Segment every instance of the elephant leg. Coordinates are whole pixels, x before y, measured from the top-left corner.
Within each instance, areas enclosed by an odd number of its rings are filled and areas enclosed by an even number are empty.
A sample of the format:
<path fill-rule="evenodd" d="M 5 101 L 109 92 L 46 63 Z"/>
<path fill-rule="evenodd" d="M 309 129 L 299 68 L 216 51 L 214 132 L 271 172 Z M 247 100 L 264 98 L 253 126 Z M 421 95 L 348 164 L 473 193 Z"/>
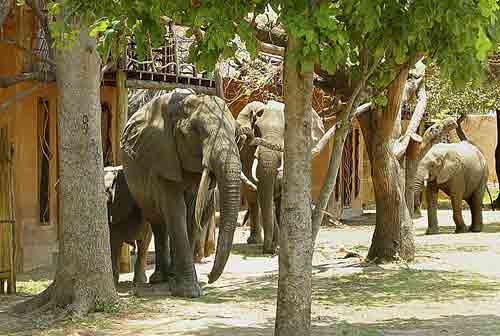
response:
<path fill-rule="evenodd" d="M 428 226 L 426 234 L 434 234 L 439 233 L 439 229 L 437 217 L 437 201 L 438 189 L 435 183 L 428 183 L 426 190 L 426 194 L 428 209 L 427 208 L 428 222 Z"/>
<path fill-rule="evenodd" d="M 120 258 L 120 253 L 122 245 L 122 242 L 117 239 L 112 238 L 111 241 L 111 256 L 112 266 L 113 278 L 115 285 L 117 285 L 119 280 L 120 266 L 119 260 Z"/>
<path fill-rule="evenodd" d="M 274 187 L 275 186 L 271 185 L 269 191 L 269 186 L 265 186 L 261 187 L 259 184 L 259 203 L 261 210 L 261 214 L 262 224 L 264 231 L 264 238 L 263 253 L 275 254 L 275 247 L 273 243 L 274 237 L 275 213 L 274 215 L 273 193 Z M 271 184 L 273 182 L 267 181 L 266 183 Z"/>
<path fill-rule="evenodd" d="M 261 223 L 260 218 L 260 211 L 258 202 L 256 200 L 248 203 L 248 208 L 250 220 L 250 235 L 246 242 L 249 244 L 259 244 L 263 242 L 262 233 Z"/>
<path fill-rule="evenodd" d="M 456 227 L 455 233 L 462 233 L 467 232 L 467 227 L 463 219 L 462 212 L 462 200 L 463 200 L 461 196 L 453 195 L 451 198 L 452 203 L 453 215 L 453 219 L 455 223 Z"/>
<path fill-rule="evenodd" d="M 145 271 L 146 267 L 146 262 L 148 249 L 151 241 L 152 235 L 152 231 L 148 225 L 143 237 L 139 240 L 137 240 L 137 256 L 134 269 L 134 277 L 133 281 L 136 283 L 146 283 L 147 279 Z"/>
<path fill-rule="evenodd" d="M 164 191 L 163 198 L 160 203 L 162 216 L 165 222 L 170 224 L 168 230 L 173 256 L 174 277 L 170 281 L 170 288 L 173 296 L 196 298 L 201 296 L 202 292 L 199 285 L 193 261 L 193 255 L 189 240 L 187 228 L 186 207 L 183 191 L 176 185 L 168 182 L 163 182 L 166 186 L 162 186 Z"/>
<path fill-rule="evenodd" d="M 153 233 L 155 245 L 155 269 L 154 273 L 150 276 L 149 280 L 150 284 L 164 282 L 168 281 L 172 274 L 172 264 L 169 238 L 167 229 L 166 224 L 160 223 L 151 223 L 151 226 Z"/>
<path fill-rule="evenodd" d="M 483 192 L 481 191 L 475 191 L 472 196 L 469 204 L 471 211 L 472 223 L 470 229 L 471 232 L 481 232 L 483 227 L 482 208 Z"/>

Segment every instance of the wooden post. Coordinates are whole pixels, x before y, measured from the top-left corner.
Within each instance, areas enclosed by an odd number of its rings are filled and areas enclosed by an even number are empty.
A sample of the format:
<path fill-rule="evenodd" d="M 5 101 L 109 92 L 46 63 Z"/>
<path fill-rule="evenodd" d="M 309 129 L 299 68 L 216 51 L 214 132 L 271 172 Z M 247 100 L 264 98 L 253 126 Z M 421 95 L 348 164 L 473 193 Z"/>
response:
<path fill-rule="evenodd" d="M 13 151 L 9 143 L 8 131 L 5 126 L 0 129 L 0 220 L 0 292 L 2 295 L 5 291 L 5 283 L 7 286 L 7 294 L 15 294 L 16 290 L 15 282 L 16 278 L 15 274 L 16 270 L 15 259 L 15 238 L 14 204 L 13 161 Z"/>
<path fill-rule="evenodd" d="M 115 115 L 113 119 L 113 156 L 115 165 L 121 165 L 121 159 L 119 155 L 120 142 L 121 134 L 125 126 L 128 119 L 128 90 L 125 84 L 126 83 L 127 75 L 123 69 L 124 67 L 123 62 L 119 62 L 118 69 L 116 73 L 116 99 L 117 99 Z M 120 273 L 128 273 L 131 269 L 131 261 L 129 248 L 127 244 L 123 244 L 121 249 L 120 258 Z"/>
<path fill-rule="evenodd" d="M 121 165 L 121 160 L 119 156 L 120 140 L 121 134 L 123 130 L 128 119 L 128 89 L 126 86 L 126 80 L 127 74 L 120 68 L 116 73 L 116 109 L 115 114 L 113 120 L 113 157 L 115 165 Z"/>
<path fill-rule="evenodd" d="M 10 153 L 9 158 L 10 182 L 9 180 L 10 186 L 9 200 L 10 202 L 10 217 L 12 221 L 11 224 L 11 256 L 11 269 L 10 280 L 8 284 L 7 292 L 10 294 L 15 294 L 16 292 L 16 234 L 15 202 L 14 191 L 15 186 L 14 181 L 14 145 L 11 145 L 9 149 Z"/>

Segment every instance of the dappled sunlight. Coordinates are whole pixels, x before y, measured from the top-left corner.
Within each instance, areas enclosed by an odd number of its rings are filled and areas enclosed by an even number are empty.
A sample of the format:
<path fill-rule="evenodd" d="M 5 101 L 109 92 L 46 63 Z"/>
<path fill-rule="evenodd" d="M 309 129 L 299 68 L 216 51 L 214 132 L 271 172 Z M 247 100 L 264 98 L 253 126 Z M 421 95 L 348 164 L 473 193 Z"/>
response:
<path fill-rule="evenodd" d="M 361 308 L 370 307 L 380 307 L 390 304 L 402 304 L 410 301 L 437 302 L 451 301 L 459 299 L 484 297 L 500 293 L 500 283 L 498 278 L 490 278 L 474 273 L 440 271 L 430 270 L 418 270 L 402 268 L 398 270 L 371 269 L 345 276 L 314 278 L 313 297 L 316 303 L 331 305 L 353 305 Z"/>

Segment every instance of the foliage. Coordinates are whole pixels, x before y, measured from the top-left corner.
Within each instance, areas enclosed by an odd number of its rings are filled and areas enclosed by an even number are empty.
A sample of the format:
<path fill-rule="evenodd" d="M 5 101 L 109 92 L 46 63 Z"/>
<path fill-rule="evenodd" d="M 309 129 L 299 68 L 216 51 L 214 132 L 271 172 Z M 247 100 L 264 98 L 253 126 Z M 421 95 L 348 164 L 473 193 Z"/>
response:
<path fill-rule="evenodd" d="M 303 70 L 312 71 L 314 64 L 320 64 L 323 70 L 334 73 L 340 64 L 350 66 L 351 81 L 359 79 L 364 68 L 383 57 L 383 63 L 375 74 L 371 85 L 383 89 L 394 77 L 401 64 L 414 60 L 417 55 L 425 54 L 434 59 L 444 77 L 462 85 L 471 79 L 479 78 L 482 72 L 482 64 L 500 34 L 498 26 L 499 6 L 496 0 L 482 0 L 477 2 L 448 0 L 444 1 L 433 0 L 411 1 L 360 0 L 348 1 L 267 0 L 204 0 L 195 2 L 182 0 L 91 0 L 87 1 L 71 0 L 60 0 L 49 5 L 52 15 L 58 15 L 62 8 L 71 15 L 83 16 L 92 28 L 92 34 L 100 36 L 100 51 L 104 59 L 115 59 L 123 42 L 123 36 L 133 36 L 138 46 L 140 56 L 144 54 L 144 45 L 150 42 L 154 48 L 162 41 L 164 26 L 162 16 L 169 16 L 176 23 L 196 29 L 203 28 L 204 33 L 200 41 L 192 46 L 191 59 L 202 69 L 212 69 L 221 54 L 226 58 L 232 57 L 237 49 L 235 35 L 239 36 L 250 53 L 255 57 L 257 42 L 251 22 L 254 16 L 267 14 L 271 9 L 278 13 L 279 23 L 289 35 L 293 35 L 302 42 L 302 47 L 291 51 L 289 57 L 301 64 Z M 62 23 L 57 21 L 50 26 L 56 41 L 72 40 L 78 27 L 67 28 L 69 21 Z"/>
<path fill-rule="evenodd" d="M 467 82 L 463 88 L 455 88 L 450 81 L 439 77 L 439 71 L 435 65 L 431 64 L 427 69 L 426 85 L 428 97 L 427 115 L 431 118 L 441 119 L 449 115 L 458 116 L 465 113 L 484 114 L 491 112 L 496 106 L 500 107 L 500 81 L 489 80 L 484 82 L 479 85 L 475 85 L 472 81 Z"/>

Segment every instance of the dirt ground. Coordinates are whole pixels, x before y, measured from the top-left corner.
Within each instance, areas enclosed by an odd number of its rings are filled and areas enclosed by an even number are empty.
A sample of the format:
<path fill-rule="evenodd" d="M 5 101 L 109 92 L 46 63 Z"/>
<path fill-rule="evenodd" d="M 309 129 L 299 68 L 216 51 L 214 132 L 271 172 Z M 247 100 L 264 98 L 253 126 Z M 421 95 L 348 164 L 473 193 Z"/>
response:
<path fill-rule="evenodd" d="M 370 213 L 354 220 L 346 221 L 341 228 L 322 228 L 314 255 L 313 302 L 312 313 L 313 335 L 375 336 L 420 335 L 500 336 L 500 212 L 484 212 L 485 228 L 483 233 L 452 234 L 454 229 L 450 210 L 443 210 L 438 212 L 442 234 L 425 237 L 426 217 L 416 220 L 417 259 L 415 263 L 378 266 L 364 264 L 361 258 L 344 258 L 350 250 L 366 256 L 373 230 L 374 214 Z M 103 312 L 95 313 L 83 319 L 75 318 L 61 322 L 54 321 L 52 315 L 19 316 L 8 314 L 9 307 L 46 287 L 50 281 L 42 274 L 36 275 L 37 281 L 19 282 L 20 296 L 0 296 L 0 335 L 129 335 L 222 336 L 273 335 L 278 265 L 278 256 L 260 256 L 260 246 L 248 246 L 244 243 L 249 233 L 247 228 L 240 228 L 237 232 L 233 253 L 220 280 L 210 286 L 206 282 L 211 263 L 196 265 L 205 296 L 194 300 L 174 298 L 167 295 L 159 288 L 140 287 L 134 289 L 129 282 L 131 274 L 122 275 L 120 289 L 121 301 L 118 307 L 103 307 Z M 470 215 L 465 211 L 466 221 L 470 221 Z"/>

